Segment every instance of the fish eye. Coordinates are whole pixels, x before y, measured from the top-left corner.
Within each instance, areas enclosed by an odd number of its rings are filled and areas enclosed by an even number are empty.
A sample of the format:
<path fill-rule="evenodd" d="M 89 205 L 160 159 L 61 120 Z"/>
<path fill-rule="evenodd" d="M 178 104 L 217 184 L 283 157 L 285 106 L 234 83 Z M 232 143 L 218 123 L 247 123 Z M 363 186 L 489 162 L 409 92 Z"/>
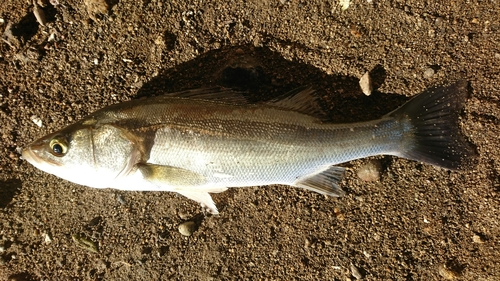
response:
<path fill-rule="evenodd" d="M 67 140 L 66 142 L 65 138 L 58 136 L 60 137 L 56 137 L 51 140 L 49 145 L 51 150 L 52 154 L 59 157 L 63 156 L 67 153 L 68 147 Z"/>
<path fill-rule="evenodd" d="M 61 145 L 56 143 L 57 144 L 54 144 L 52 148 L 54 153 L 58 154 L 62 154 L 63 153 L 63 149 Z"/>

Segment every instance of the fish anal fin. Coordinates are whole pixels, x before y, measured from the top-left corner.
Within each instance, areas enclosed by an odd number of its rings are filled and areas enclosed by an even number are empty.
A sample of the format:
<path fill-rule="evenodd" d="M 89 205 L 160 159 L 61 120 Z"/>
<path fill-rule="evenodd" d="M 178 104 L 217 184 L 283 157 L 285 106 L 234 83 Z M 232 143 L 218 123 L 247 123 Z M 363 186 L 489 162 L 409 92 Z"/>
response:
<path fill-rule="evenodd" d="M 318 193 L 336 197 L 344 196 L 345 192 L 339 187 L 338 183 L 341 179 L 345 171 L 345 167 L 333 166 L 326 167 L 327 168 L 299 178 L 291 185 L 297 187 L 298 187 L 310 190 Z"/>
<path fill-rule="evenodd" d="M 158 165 L 152 164 L 138 164 L 137 167 L 142 174 L 145 180 L 161 185 L 165 185 L 176 191 L 177 188 L 192 187 L 202 185 L 206 183 L 206 179 L 204 176 L 197 173 L 189 170 L 171 166 Z"/>
<path fill-rule="evenodd" d="M 176 190 L 176 192 L 186 197 L 199 203 L 202 207 L 206 209 L 212 214 L 219 214 L 219 213 L 215 204 L 212 199 L 210 194 L 207 192 L 196 191 L 188 190 Z"/>
<path fill-rule="evenodd" d="M 316 94 L 316 90 L 309 86 L 307 87 L 302 87 L 298 88 L 276 98 L 266 102 L 267 106 L 268 105 L 299 112 L 304 114 L 316 117 L 322 120 L 329 120 L 326 114 L 322 109 L 318 101 L 318 97 Z"/>

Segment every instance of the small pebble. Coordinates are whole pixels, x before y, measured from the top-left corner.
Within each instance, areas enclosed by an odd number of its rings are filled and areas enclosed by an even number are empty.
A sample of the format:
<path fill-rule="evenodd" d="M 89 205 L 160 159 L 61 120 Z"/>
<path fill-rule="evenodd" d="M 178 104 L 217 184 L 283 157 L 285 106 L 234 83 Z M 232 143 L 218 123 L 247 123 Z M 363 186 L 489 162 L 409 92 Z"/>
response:
<path fill-rule="evenodd" d="M 54 32 L 50 34 L 47 40 L 48 42 L 52 42 L 56 41 L 56 33 Z"/>
<path fill-rule="evenodd" d="M 436 17 L 435 22 L 435 23 L 437 26 L 441 26 L 443 23 L 443 18 L 441 17 Z"/>
<path fill-rule="evenodd" d="M 485 242 L 483 238 L 480 236 L 476 234 L 474 235 L 473 235 L 472 239 L 474 243 L 476 243 L 481 244 Z"/>
<path fill-rule="evenodd" d="M 367 96 L 370 96 L 372 92 L 373 88 L 372 81 L 368 71 L 361 77 L 360 81 L 359 79 L 359 84 L 363 93 Z"/>
<path fill-rule="evenodd" d="M 192 221 L 188 221 L 179 225 L 178 229 L 180 233 L 184 236 L 191 236 L 193 233 L 197 228 L 196 223 Z"/>
<path fill-rule="evenodd" d="M 438 268 L 438 272 L 444 279 L 448 280 L 452 280 L 456 278 L 459 274 L 456 272 L 448 268 L 444 265 L 440 265 Z"/>
<path fill-rule="evenodd" d="M 51 236 L 47 233 L 45 233 L 44 236 L 44 241 L 46 244 L 50 244 L 52 241 L 52 240 Z"/>
<path fill-rule="evenodd" d="M 177 213 L 180 219 L 183 220 L 187 220 L 191 218 L 190 214 L 188 212 L 181 210 L 179 211 L 177 212 L 179 213 Z"/>
<path fill-rule="evenodd" d="M 495 53 L 494 57 L 497 59 L 500 59 L 500 53 Z"/>
<path fill-rule="evenodd" d="M 339 0 L 339 5 L 340 5 L 342 10 L 346 10 L 348 9 L 350 4 L 350 0 Z"/>
<path fill-rule="evenodd" d="M 4 30 L 4 32 L 2 36 L 1 36 L 4 42 L 8 44 L 11 48 L 15 48 L 19 46 L 20 45 L 20 41 L 18 40 L 16 36 L 13 35 L 12 30 L 12 23 L 8 23 Z"/>
<path fill-rule="evenodd" d="M 357 172 L 358 177 L 363 180 L 368 182 L 377 181 L 379 180 L 381 175 L 382 167 L 381 163 L 377 160 L 369 160 L 369 161 L 362 165 Z"/>
<path fill-rule="evenodd" d="M 430 68 L 427 68 L 424 72 L 424 78 L 430 78 L 435 74 L 435 70 L 429 67 Z"/>
<path fill-rule="evenodd" d="M 116 196 L 117 201 L 122 205 L 124 205 L 126 202 L 123 196 L 119 194 Z"/>
<path fill-rule="evenodd" d="M 2 245 L 0 247 L 0 253 L 6 252 L 5 251 L 5 247 L 6 246 Z"/>
<path fill-rule="evenodd" d="M 304 242 L 304 246 L 302 247 L 306 248 L 309 248 L 310 244 L 311 245 L 310 241 L 306 238 Z"/>
<path fill-rule="evenodd" d="M 351 27 L 350 31 L 351 35 L 355 37 L 356 38 L 360 38 L 362 36 L 362 32 L 357 28 L 354 26 L 352 27 Z"/>
<path fill-rule="evenodd" d="M 83 1 L 87 9 L 88 14 L 91 19 L 95 21 L 97 20 L 96 16 L 100 14 L 105 15 L 107 14 L 109 10 L 109 6 L 105 0 L 85 0 Z"/>
<path fill-rule="evenodd" d="M 44 12 L 38 4 L 34 1 L 33 2 L 33 12 L 37 21 L 40 25 L 45 26 L 46 20 Z"/>
<path fill-rule="evenodd" d="M 335 208 L 334 209 L 334 214 L 338 220 L 343 221 L 345 219 L 345 215 L 339 210 L 341 209 Z"/>
<path fill-rule="evenodd" d="M 34 115 L 32 116 L 31 117 L 32 122 L 38 126 L 38 127 L 42 127 L 43 125 L 42 121 L 38 116 Z"/>
<path fill-rule="evenodd" d="M 41 58 L 41 54 L 39 50 L 38 49 L 30 48 L 25 51 L 26 56 L 25 57 L 26 59 L 36 61 L 34 60 L 39 60 Z M 39 92 L 41 92 L 41 89 L 39 89 Z"/>
<path fill-rule="evenodd" d="M 357 267 L 351 264 L 351 272 L 352 276 L 356 278 L 358 280 L 363 279 L 364 276 Z"/>
<path fill-rule="evenodd" d="M 47 5 L 47 1 L 45 0 L 36 0 L 36 4 L 37 4 L 41 7 L 46 7 Z M 35 1 L 32 2 L 35 3 Z"/>

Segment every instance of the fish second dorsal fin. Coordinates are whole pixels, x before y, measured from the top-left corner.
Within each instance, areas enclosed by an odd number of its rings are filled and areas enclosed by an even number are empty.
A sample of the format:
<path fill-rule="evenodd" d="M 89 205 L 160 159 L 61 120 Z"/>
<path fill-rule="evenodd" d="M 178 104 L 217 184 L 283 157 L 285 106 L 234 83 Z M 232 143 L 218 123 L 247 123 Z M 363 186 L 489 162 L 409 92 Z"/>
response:
<path fill-rule="evenodd" d="M 294 111 L 302 113 L 308 115 L 316 117 L 323 120 L 328 120 L 327 116 L 321 107 L 318 101 L 318 97 L 316 94 L 316 90 L 309 86 L 304 86 L 291 91 L 276 98 L 266 102 L 267 105 L 269 105 Z"/>

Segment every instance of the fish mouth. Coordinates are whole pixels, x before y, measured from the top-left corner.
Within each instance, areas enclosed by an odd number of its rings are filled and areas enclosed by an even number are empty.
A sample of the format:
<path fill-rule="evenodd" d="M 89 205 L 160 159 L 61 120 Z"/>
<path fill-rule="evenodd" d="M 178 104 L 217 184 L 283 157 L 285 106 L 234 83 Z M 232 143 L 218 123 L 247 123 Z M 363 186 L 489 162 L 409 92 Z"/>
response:
<path fill-rule="evenodd" d="M 35 164 L 40 164 L 41 162 L 41 158 L 36 155 L 30 147 L 23 149 L 21 154 L 24 159 L 30 163 Z"/>
<path fill-rule="evenodd" d="M 28 147 L 24 149 L 23 149 L 21 153 L 22 157 L 28 162 L 36 166 L 47 165 L 47 164 L 55 166 L 60 166 L 60 164 L 49 159 L 43 159 L 37 155 L 33 149 L 31 148 L 33 147 Z"/>

